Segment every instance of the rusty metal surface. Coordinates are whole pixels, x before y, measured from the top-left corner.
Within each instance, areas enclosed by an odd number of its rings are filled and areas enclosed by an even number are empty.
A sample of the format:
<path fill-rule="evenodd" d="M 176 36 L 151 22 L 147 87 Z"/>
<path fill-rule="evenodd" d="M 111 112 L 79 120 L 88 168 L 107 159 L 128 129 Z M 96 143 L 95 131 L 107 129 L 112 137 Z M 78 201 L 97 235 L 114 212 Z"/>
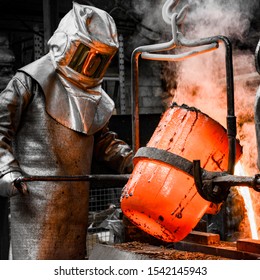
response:
<path fill-rule="evenodd" d="M 245 260 L 256 260 L 260 259 L 260 253 L 249 252 L 245 250 L 243 251 L 237 250 L 236 246 L 236 242 L 225 242 L 221 241 L 217 244 L 206 245 L 193 242 L 182 241 L 177 243 L 160 246 L 153 246 L 146 243 L 132 242 L 131 243 L 119 244 L 115 247 L 121 248 L 126 251 L 133 251 L 133 252 L 146 255 L 153 259 L 176 259 L 180 258 L 185 259 L 222 259 Z"/>
<path fill-rule="evenodd" d="M 115 245 L 117 249 L 145 255 L 152 259 L 199 259 L 222 259 L 245 260 L 255 260 L 260 259 L 259 240 L 254 240 L 250 239 L 244 240 L 238 240 L 238 242 L 229 242 L 221 241 L 218 234 L 214 234 L 205 232 L 193 231 L 188 235 L 186 239 L 176 243 L 171 243 L 161 242 L 158 240 L 152 240 L 148 237 L 144 235 L 142 240 L 137 238 L 140 241 L 135 241 L 134 236 L 125 243 Z M 253 247 L 259 248 L 253 251 Z"/>
<path fill-rule="evenodd" d="M 166 151 L 168 150 L 159 149 L 155 147 L 140 147 L 134 157 L 135 158 L 146 158 L 160 161 L 166 163 L 175 167 L 179 169 L 192 176 L 193 174 L 193 166 L 192 162 L 186 159 L 185 158 L 171 152 Z"/>
<path fill-rule="evenodd" d="M 99 244 L 94 247 L 88 259 L 95 260 L 143 260 L 203 260 L 225 260 L 230 259 L 220 256 L 216 256 L 199 252 L 194 252 L 182 251 L 171 248 L 162 247 L 151 245 L 147 243 L 133 242 L 127 242 L 129 243 L 124 243 L 112 245 Z"/>
<path fill-rule="evenodd" d="M 183 240 L 187 242 L 192 242 L 194 243 L 208 245 L 215 244 L 219 244 L 220 242 L 220 237 L 218 234 L 203 232 L 195 231 L 193 231 Z"/>
<path fill-rule="evenodd" d="M 216 256 L 219 256 L 231 259 L 243 260 L 255 260 L 260 258 L 260 254 L 256 254 L 248 252 L 242 251 L 237 251 L 235 246 L 234 244 L 222 243 L 220 245 L 216 246 L 210 245 L 210 246 L 199 244 L 189 242 L 185 242 L 181 241 L 181 242 L 174 244 L 173 248 L 182 251 L 195 252 L 199 252 Z"/>
<path fill-rule="evenodd" d="M 260 254 L 260 240 L 256 240 L 247 238 L 248 239 L 241 239 L 237 240 L 237 250 L 242 251 L 250 252 L 258 254 Z"/>
<path fill-rule="evenodd" d="M 221 241 L 218 236 L 217 239 L 218 234 L 214 234 L 215 238 L 216 238 L 215 242 L 210 244 L 210 242 L 202 244 L 201 239 L 202 235 L 206 241 L 211 235 L 211 233 L 193 231 L 188 235 L 187 239 L 177 243 L 172 244 L 171 247 L 177 250 L 184 251 L 195 252 L 199 252 L 216 256 L 224 257 L 226 258 L 240 260 L 244 259 L 247 260 L 255 260 L 260 259 L 260 240 L 246 239 L 239 239 L 235 242 L 231 242 Z"/>
<path fill-rule="evenodd" d="M 160 247 L 152 245 L 146 243 L 134 242 L 124 243 L 112 245 L 99 244 L 94 247 L 89 257 L 90 260 L 226 260 L 227 258 L 196 252 L 178 251 L 180 250 L 171 249 L 160 246 Z"/>

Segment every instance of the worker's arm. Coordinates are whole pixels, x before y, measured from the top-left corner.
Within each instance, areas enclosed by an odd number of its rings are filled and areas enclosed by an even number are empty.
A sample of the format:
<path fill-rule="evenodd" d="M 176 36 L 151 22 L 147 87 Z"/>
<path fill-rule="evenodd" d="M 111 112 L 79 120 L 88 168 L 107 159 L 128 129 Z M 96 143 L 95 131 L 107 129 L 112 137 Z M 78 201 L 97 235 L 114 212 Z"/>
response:
<path fill-rule="evenodd" d="M 18 192 L 14 186 L 13 181 L 23 174 L 13 154 L 12 145 L 13 140 L 20 123 L 21 118 L 23 110 L 25 109 L 30 99 L 30 95 L 28 91 L 27 82 L 30 81 L 29 77 L 26 77 L 21 73 L 15 75 L 4 90 L 0 94 L 0 196 L 9 197 L 17 194 Z M 26 185 L 22 184 L 20 191 L 22 192 L 26 192 Z"/>
<path fill-rule="evenodd" d="M 126 173 L 131 173 L 133 168 L 133 163 L 132 161 L 133 153 L 129 145 L 124 142 L 118 138 L 116 133 L 109 130 L 108 126 L 105 126 L 102 130 L 95 134 L 94 158 L 97 161 L 103 162 L 106 165 L 117 172 L 121 174 Z"/>

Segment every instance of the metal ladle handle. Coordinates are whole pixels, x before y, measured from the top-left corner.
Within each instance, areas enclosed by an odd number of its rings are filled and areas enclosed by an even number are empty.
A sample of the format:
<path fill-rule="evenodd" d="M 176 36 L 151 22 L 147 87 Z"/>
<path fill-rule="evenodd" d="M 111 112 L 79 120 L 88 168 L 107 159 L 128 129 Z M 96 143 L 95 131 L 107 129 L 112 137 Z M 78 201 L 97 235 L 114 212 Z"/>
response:
<path fill-rule="evenodd" d="M 118 174 L 113 175 L 109 174 L 95 174 L 91 175 L 87 175 L 69 176 L 21 176 L 14 180 L 14 183 L 15 187 L 19 188 L 20 184 L 23 182 L 45 181 L 76 181 L 103 182 L 119 182 L 126 183 L 128 180 L 130 176 L 129 174 L 117 175 Z M 111 183 L 111 187 L 115 187 L 112 185 Z"/>

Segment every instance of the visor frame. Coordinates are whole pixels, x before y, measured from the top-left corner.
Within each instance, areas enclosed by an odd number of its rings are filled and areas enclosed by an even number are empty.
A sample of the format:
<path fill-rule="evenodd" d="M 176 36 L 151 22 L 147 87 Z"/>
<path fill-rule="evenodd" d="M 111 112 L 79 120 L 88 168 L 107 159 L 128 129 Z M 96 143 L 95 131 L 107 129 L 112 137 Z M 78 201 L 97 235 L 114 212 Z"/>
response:
<path fill-rule="evenodd" d="M 73 83 L 80 84 L 81 87 L 86 88 L 91 88 L 101 84 L 102 81 L 107 69 L 111 62 L 114 56 L 118 50 L 118 46 L 110 46 L 98 41 L 92 41 L 84 38 L 78 34 L 70 42 L 70 46 L 68 47 L 64 57 L 57 63 L 57 67 L 58 71 L 62 73 L 65 77 L 72 81 Z M 110 57 L 109 58 L 103 68 L 98 77 L 94 78 L 93 77 L 89 77 L 75 70 L 69 66 L 80 44 L 83 44 L 91 50 L 93 50 L 102 55 Z"/>

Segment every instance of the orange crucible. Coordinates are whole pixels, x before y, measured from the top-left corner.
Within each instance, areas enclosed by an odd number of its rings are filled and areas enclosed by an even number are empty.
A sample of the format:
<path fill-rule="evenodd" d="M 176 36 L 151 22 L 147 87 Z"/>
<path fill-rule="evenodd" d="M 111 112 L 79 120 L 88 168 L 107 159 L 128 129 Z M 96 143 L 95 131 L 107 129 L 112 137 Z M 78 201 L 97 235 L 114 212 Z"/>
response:
<path fill-rule="evenodd" d="M 157 238 L 167 242 L 176 242 L 181 240 L 186 237 L 197 224 L 205 213 L 210 213 L 214 208 L 218 210 L 222 204 L 214 204 L 202 198 L 196 188 L 193 177 L 187 173 L 166 162 L 156 159 L 139 156 L 134 159 L 134 169 L 127 183 L 123 189 L 121 199 L 121 208 L 124 214 L 131 222 L 144 231 Z M 228 167 L 228 139 L 226 130 L 217 122 L 205 114 L 194 108 L 189 107 L 185 105 L 179 106 L 175 104 L 164 113 L 147 146 L 154 150 L 161 150 L 166 151 L 181 157 L 190 161 L 196 160 L 200 160 L 202 168 L 208 171 L 226 171 Z M 236 147 L 236 162 L 242 154 L 242 149 L 237 140 Z"/>

